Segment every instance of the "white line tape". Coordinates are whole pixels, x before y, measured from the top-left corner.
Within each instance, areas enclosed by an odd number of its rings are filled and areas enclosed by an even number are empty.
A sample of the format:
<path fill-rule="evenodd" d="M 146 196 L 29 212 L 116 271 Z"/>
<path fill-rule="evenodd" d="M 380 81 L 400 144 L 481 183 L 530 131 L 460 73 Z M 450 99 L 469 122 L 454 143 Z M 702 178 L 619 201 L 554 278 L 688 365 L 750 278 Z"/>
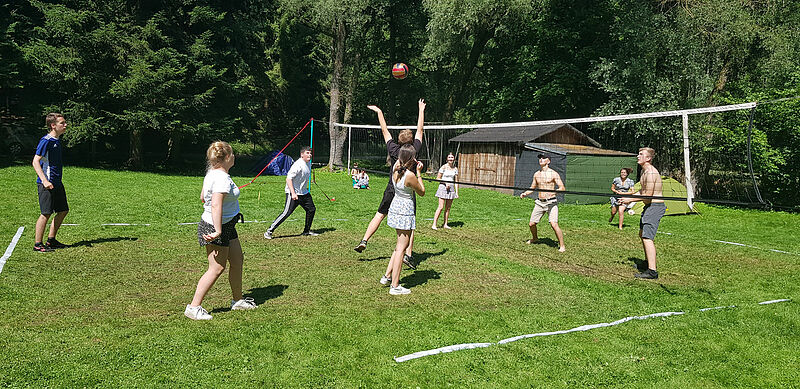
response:
<path fill-rule="evenodd" d="M 439 348 L 417 352 L 399 357 L 394 357 L 394 360 L 399 363 L 414 359 L 437 354 L 470 349 L 487 347 L 504 344 L 524 339 L 545 336 L 557 335 L 581 331 L 586 331 L 598 328 L 614 326 L 633 320 L 643 320 L 660 317 L 663 318 L 676 315 L 682 315 L 686 312 L 664 312 L 651 314 L 640 316 L 632 316 L 617 320 L 613 322 L 584 325 L 566 330 L 529 334 L 517 336 L 501 340 L 496 343 L 469 343 L 447 346 Z M 698 309 L 701 312 L 720 309 L 735 308 L 737 307 L 734 305 Z M 779 299 L 757 303 L 761 305 L 791 301 L 790 299 Z"/>
<path fill-rule="evenodd" d="M 15 248 L 24 230 L 24 226 L 20 226 L 17 231 L 2 257 L 0 257 L 0 271 L 1 273 L 5 264 Z"/>
<path fill-rule="evenodd" d="M 79 224 L 66 223 L 62 223 L 61 226 L 78 226 Z"/>
<path fill-rule="evenodd" d="M 763 305 L 776 303 L 792 301 L 789 299 L 776 299 L 778 300 L 773 300 L 761 302 L 757 303 L 760 305 Z"/>
<path fill-rule="evenodd" d="M 150 226 L 150 224 L 144 224 L 124 223 L 103 223 L 105 224 L 101 224 L 101 226 Z"/>
<path fill-rule="evenodd" d="M 431 350 L 422 351 L 407 355 L 399 357 L 394 358 L 396 362 L 401 362 L 426 356 L 462 350 L 466 350 L 471 349 L 488 347 L 494 345 L 494 343 L 469 343 L 467 344 L 461 344 L 448 346 Z"/>
<path fill-rule="evenodd" d="M 795 253 L 783 251 L 775 249 L 766 249 L 741 243 L 733 242 L 718 240 L 711 240 L 714 242 L 732 245 L 743 247 L 746 247 L 755 249 L 775 252 L 780 253 L 794 255 L 800 255 Z"/>

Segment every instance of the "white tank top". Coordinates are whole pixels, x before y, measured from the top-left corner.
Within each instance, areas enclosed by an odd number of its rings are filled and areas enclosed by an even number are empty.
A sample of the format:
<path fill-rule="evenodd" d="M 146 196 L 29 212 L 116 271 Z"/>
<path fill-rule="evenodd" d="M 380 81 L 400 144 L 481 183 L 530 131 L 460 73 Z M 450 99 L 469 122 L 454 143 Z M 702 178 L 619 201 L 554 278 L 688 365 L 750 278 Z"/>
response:
<path fill-rule="evenodd" d="M 407 175 L 405 174 L 409 171 L 405 171 L 401 179 L 394 183 L 395 195 L 396 198 L 405 199 L 411 200 L 411 197 L 414 190 L 412 187 L 406 186 L 405 182 Z"/>

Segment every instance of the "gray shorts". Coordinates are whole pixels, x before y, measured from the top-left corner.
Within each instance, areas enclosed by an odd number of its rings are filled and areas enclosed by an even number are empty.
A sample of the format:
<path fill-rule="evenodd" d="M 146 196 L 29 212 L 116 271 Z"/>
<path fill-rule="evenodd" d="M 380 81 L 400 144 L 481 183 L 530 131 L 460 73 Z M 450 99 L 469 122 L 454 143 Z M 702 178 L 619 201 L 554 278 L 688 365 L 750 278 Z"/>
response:
<path fill-rule="evenodd" d="M 654 240 L 661 218 L 665 215 L 666 209 L 665 203 L 651 203 L 643 208 L 640 223 L 641 236 L 644 239 Z"/>

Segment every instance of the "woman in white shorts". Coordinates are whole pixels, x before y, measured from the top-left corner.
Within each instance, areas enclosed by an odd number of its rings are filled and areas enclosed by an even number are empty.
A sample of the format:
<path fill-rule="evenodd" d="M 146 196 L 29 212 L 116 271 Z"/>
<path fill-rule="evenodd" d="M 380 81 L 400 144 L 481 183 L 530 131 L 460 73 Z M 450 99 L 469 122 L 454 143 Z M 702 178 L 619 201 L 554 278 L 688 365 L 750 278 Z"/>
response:
<path fill-rule="evenodd" d="M 457 183 L 455 183 L 458 173 L 458 169 L 454 167 L 455 157 L 453 153 L 449 153 L 447 157 L 447 163 L 440 168 L 437 175 L 437 179 L 448 182 L 440 182 L 435 196 L 439 199 L 439 204 L 433 219 L 432 229 L 437 230 L 438 218 L 444 208 L 444 219 L 443 228 L 450 229 L 448 222 L 452 203 L 454 199 L 458 198 L 458 192 L 459 188 Z"/>

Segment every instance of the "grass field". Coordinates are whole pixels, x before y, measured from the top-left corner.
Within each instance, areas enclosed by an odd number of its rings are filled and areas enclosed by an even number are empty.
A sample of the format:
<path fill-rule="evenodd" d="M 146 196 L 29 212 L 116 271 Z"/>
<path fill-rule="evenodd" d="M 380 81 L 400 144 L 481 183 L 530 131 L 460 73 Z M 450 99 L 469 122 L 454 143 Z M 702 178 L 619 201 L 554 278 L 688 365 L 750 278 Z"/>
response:
<path fill-rule="evenodd" d="M 283 177 L 263 177 L 242 191 L 240 202 L 246 220 L 263 221 L 238 225 L 245 256 L 244 289 L 260 306 L 256 311 L 229 312 L 230 291 L 224 274 L 202 304 L 215 316 L 211 322 L 194 322 L 182 315 L 207 264 L 196 238 L 196 226 L 177 223 L 198 221 L 202 209 L 198 199 L 203 177 L 65 168 L 65 178 L 71 211 L 58 239 L 72 247 L 47 254 L 32 252 L 33 228 L 38 212 L 35 177 L 29 165 L 0 169 L 0 251 L 5 249 L 19 226 L 26 226 L 22 239 L 0 275 L 0 386 L 105 387 L 159 386 L 256 387 L 598 387 L 797 387 L 800 380 L 800 313 L 796 302 L 800 288 L 800 215 L 700 206 L 700 215 L 664 217 L 657 240 L 660 280 L 634 280 L 635 263 L 644 257 L 637 237 L 639 216 L 628 217 L 624 232 L 608 223 L 608 206 L 560 206 L 560 224 L 565 233 L 567 253 L 558 253 L 550 227 L 541 228 L 542 244 L 524 245 L 532 202 L 488 191 L 464 189 L 454 205 L 450 231 L 428 229 L 436 204 L 432 183 L 427 196 L 419 200 L 416 258 L 422 261 L 417 271 L 404 270 L 401 283 L 413 291 L 409 296 L 391 296 L 378 283 L 395 242 L 394 231 L 383 225 L 362 255 L 353 251 L 380 200 L 386 181 L 373 176 L 373 190 L 352 190 L 347 175 L 317 172 L 317 181 L 336 201 L 330 202 L 312 187 L 318 210 L 314 225 L 319 237 L 301 237 L 303 212 L 301 208 L 276 231 L 277 240 L 265 241 L 261 235 L 283 207 Z M 614 327 L 523 340 L 503 345 L 436 355 L 397 364 L 392 357 L 454 344 L 496 341 L 517 335 L 553 331 L 665 311 L 683 311 L 684 315 L 628 322 Z M 763 305 L 757 302 L 785 298 L 791 302 Z M 150 224 L 134 226 L 101 226 L 105 223 Z M 703 307 L 732 306 L 737 307 L 700 312 Z M 742 243 L 752 247 L 724 244 L 714 240 Z M 240 186 L 250 177 L 233 177 Z"/>

